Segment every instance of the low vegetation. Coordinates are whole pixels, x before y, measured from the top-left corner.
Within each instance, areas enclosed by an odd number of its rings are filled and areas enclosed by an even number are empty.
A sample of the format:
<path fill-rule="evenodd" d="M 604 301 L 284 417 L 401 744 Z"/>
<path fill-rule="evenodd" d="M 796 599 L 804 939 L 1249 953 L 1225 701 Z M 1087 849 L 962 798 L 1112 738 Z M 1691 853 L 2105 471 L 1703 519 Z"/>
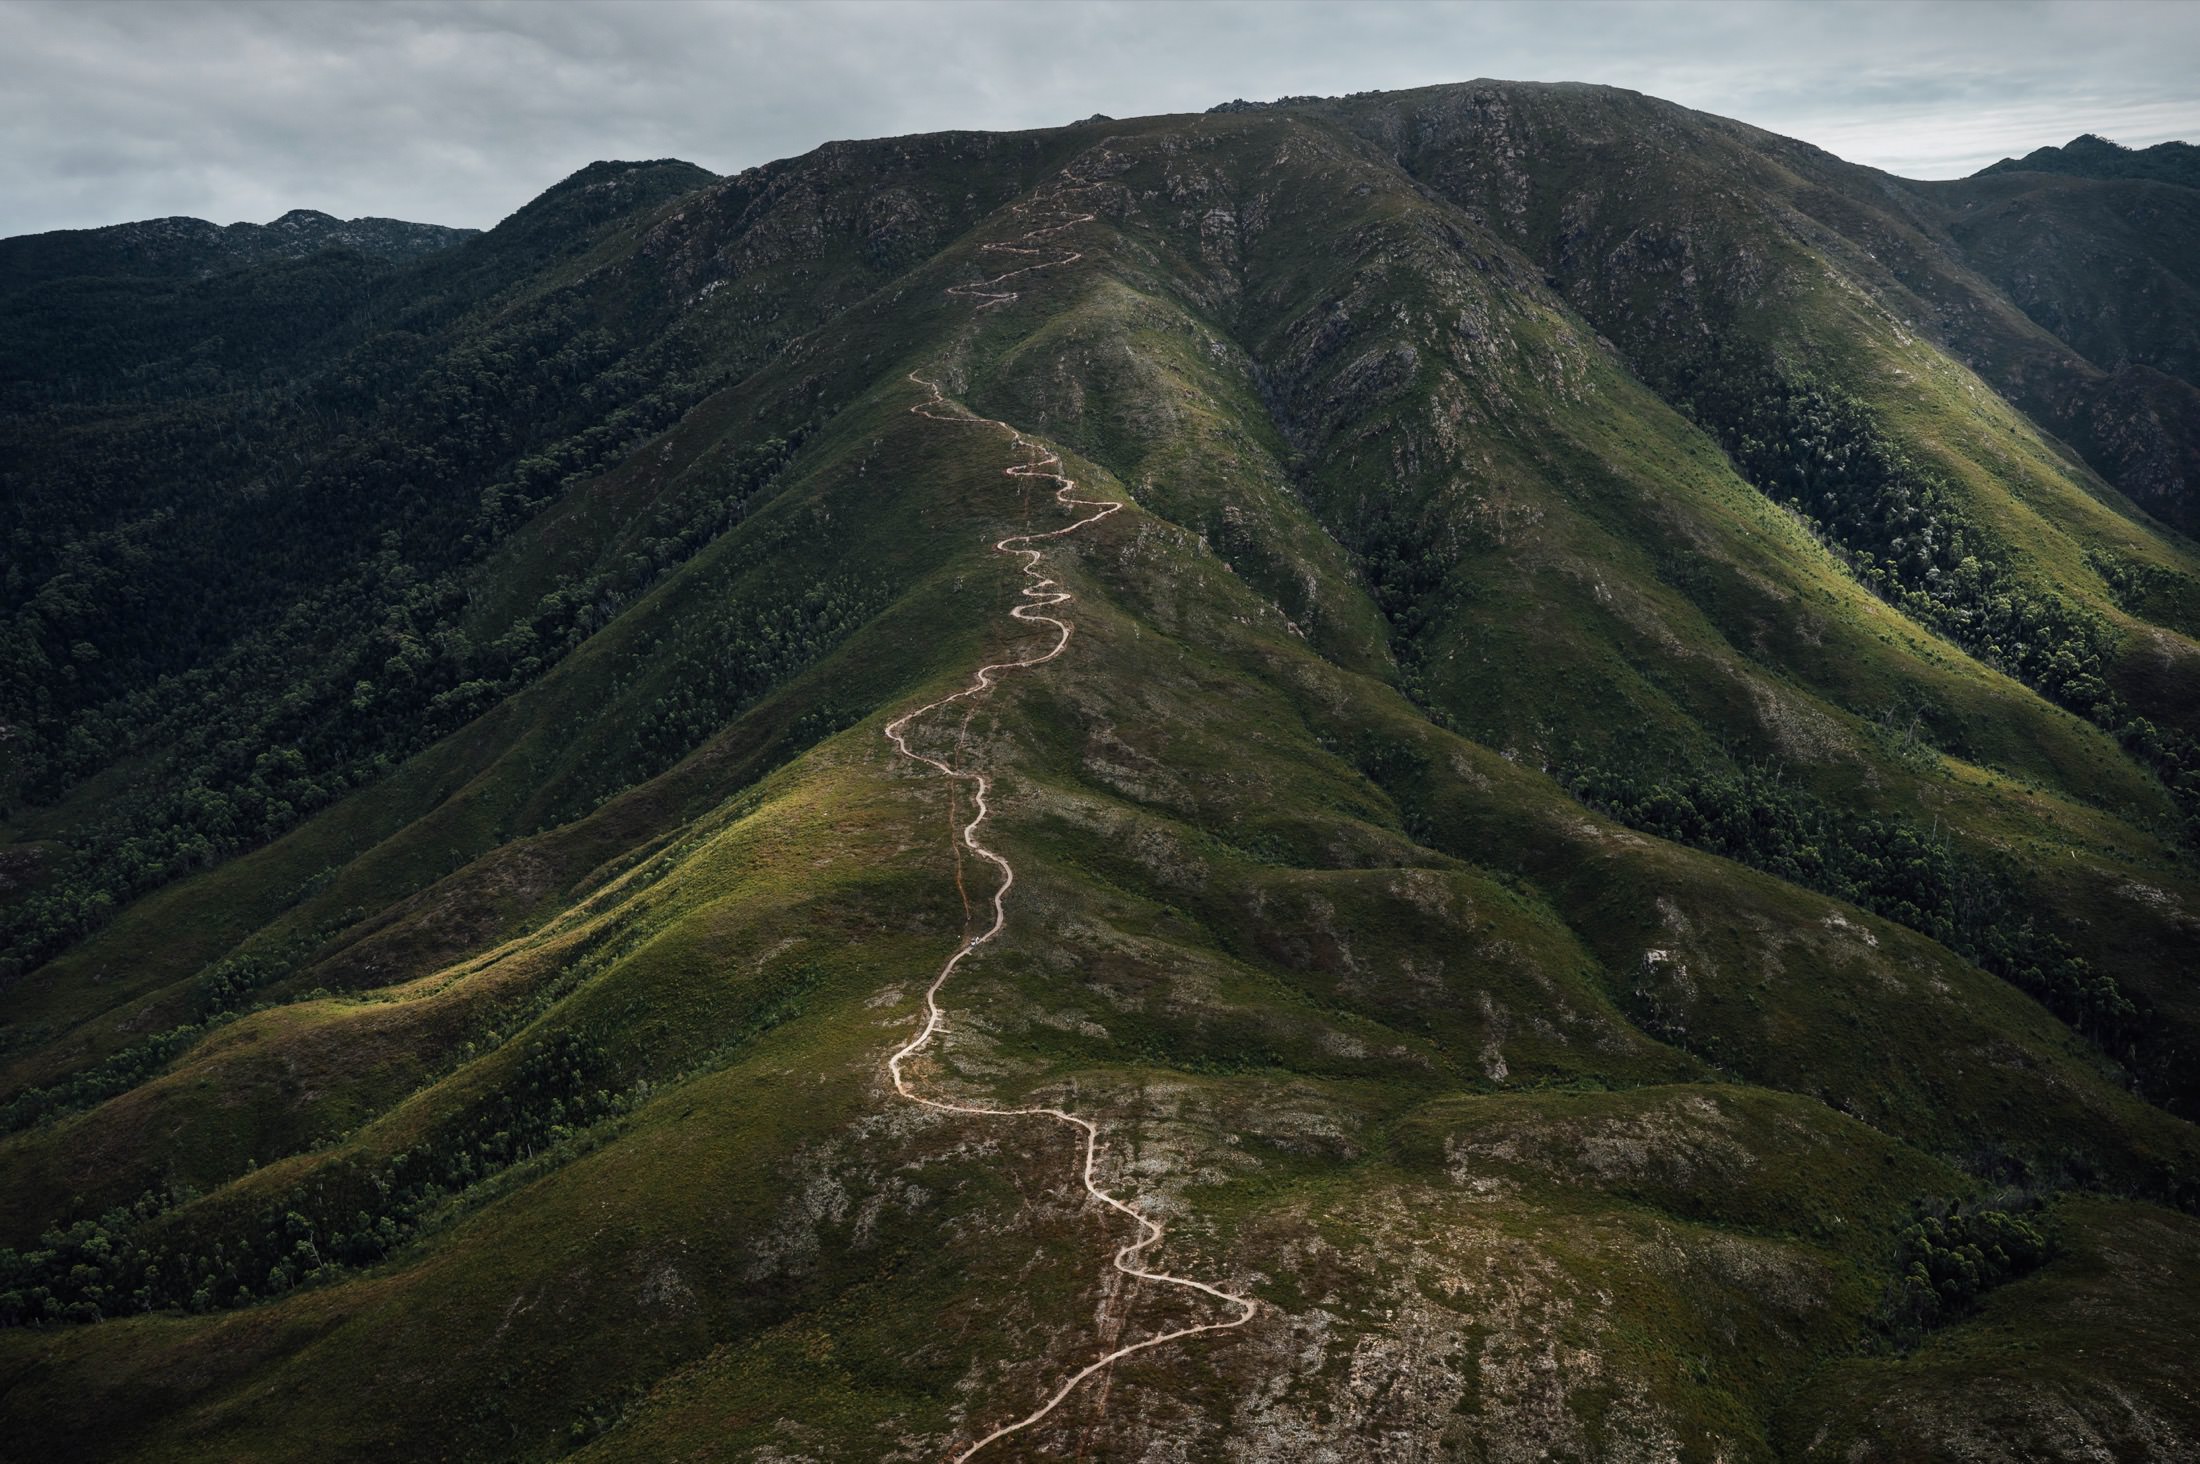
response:
<path fill-rule="evenodd" d="M 1985 1439 L 2011 1458 L 2165 1453 L 2200 1435 L 2188 1345 L 2200 1282 L 2196 814 L 2199 554 L 1995 389 L 2021 346 L 2035 383 L 2101 372 L 1984 286 L 1933 194 L 1629 92 L 1482 83 L 995 136 L 970 132 L 839 146 L 721 180 L 679 163 L 597 164 L 487 234 L 402 258 L 327 252 L 207 274 L 129 275 L 105 252 L 0 281 L 4 580 L 0 910 L 0 1412 L 14 1452 L 39 1459 L 877 1457 L 944 1454 L 1040 1404 L 1103 1343 L 1211 1318 L 1108 1267 L 1130 1227 L 1086 1203 L 1058 1123 L 978 1122 L 894 1102 L 881 1065 L 916 1024 L 926 983 L 986 914 L 991 870 L 955 846 L 972 791 L 896 756 L 881 727 L 1034 644 L 1000 540 L 1063 522 L 996 436 L 915 415 L 917 371 L 971 412 L 1012 422 L 1121 513 L 1038 546 L 1076 632 L 1063 656 L 925 723 L 926 749 L 989 774 L 987 838 L 1019 871 L 1006 931 L 961 964 L 920 1081 L 970 1102 L 1091 1114 L 1106 1183 L 1168 1221 L 1160 1263 L 1262 1301 L 1251 1325 L 1128 1359 L 1024 1436 L 1036 1452 L 1221 1456 L 1893 1457 L 1886 1441 Z M 970 307 L 1034 200 L 1078 199 L 1074 261 L 1019 276 L 1014 301 Z"/>

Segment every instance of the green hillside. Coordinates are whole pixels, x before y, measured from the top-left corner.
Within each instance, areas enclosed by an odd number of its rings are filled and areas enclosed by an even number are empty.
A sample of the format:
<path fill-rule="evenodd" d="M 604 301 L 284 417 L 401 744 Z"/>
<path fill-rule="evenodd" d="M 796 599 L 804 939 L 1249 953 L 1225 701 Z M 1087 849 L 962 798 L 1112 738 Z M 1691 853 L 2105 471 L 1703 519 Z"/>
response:
<path fill-rule="evenodd" d="M 2170 1458 L 2200 1446 L 2192 1325 L 2200 1297 L 2200 599 L 2184 234 L 2165 185 L 2015 174 L 1912 185 L 1730 121 L 1609 88 L 1480 83 L 1052 129 L 843 143 L 724 179 L 675 161 L 593 165 L 489 232 L 407 260 L 325 250 L 204 276 L 84 272 L 0 296 L 0 463 L 6 464 L 0 878 L 0 1410 L 14 1454 L 46 1460 L 952 1458 L 1011 1423 L 981 1458 Z"/>

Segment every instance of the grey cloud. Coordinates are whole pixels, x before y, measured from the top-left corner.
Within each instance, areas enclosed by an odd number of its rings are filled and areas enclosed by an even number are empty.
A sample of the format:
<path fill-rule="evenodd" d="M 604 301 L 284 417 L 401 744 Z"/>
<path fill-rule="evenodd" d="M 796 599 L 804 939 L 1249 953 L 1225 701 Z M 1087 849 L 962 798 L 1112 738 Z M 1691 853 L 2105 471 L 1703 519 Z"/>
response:
<path fill-rule="evenodd" d="M 1314 3 L 1042 4 L 845 0 L 735 4 L 593 0 L 284 5 L 193 0 L 0 3 L 0 234 L 169 214 L 262 220 L 295 206 L 487 226 L 569 171 L 597 158 L 677 156 L 726 172 L 836 139 L 938 129 L 1040 127 L 1087 115 L 1197 110 L 1228 98 L 1395 88 L 1486 76 L 1618 84 L 1805 138 L 1849 158 L 1915 176 L 1948 176 L 2088 130 L 2136 144 L 2200 133 L 2190 60 L 2200 53 L 2200 7 L 2175 4 L 1710 4 L 1681 0 L 1562 4 Z"/>

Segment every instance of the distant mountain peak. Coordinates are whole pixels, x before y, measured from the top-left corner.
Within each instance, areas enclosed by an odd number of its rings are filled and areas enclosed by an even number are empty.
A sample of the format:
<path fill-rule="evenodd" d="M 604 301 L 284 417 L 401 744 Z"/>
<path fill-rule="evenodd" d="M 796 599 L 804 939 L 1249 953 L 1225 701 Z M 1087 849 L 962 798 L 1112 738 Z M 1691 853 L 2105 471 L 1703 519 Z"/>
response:
<path fill-rule="evenodd" d="M 373 217 L 343 220 L 322 211 L 293 208 L 266 224 L 239 222 L 224 226 L 185 216 L 134 221 L 93 229 L 55 231 L 0 240 L 0 294 L 31 287 L 50 280 L 89 275 L 202 278 L 249 266 L 338 248 L 389 261 L 406 261 L 444 249 L 476 234 L 477 230 Z"/>
<path fill-rule="evenodd" d="M 2134 179 L 2200 187 L 2200 147 L 2181 141 L 2170 141 L 2136 149 L 2094 133 L 2082 133 L 2061 147 L 2041 147 L 2021 159 L 2005 157 L 1973 176 L 2011 172 L 2043 172 L 2102 179 Z"/>
<path fill-rule="evenodd" d="M 603 187 L 647 177 L 661 177 L 693 181 L 698 185 L 715 179 L 717 175 L 695 164 L 676 158 L 643 160 L 597 160 L 578 169 L 546 190 L 537 200 L 565 192 Z"/>
<path fill-rule="evenodd" d="M 590 229 L 611 219 L 643 210 L 719 181 L 719 175 L 682 159 L 601 160 L 585 165 L 526 202 L 491 230 L 489 238 L 501 247 L 548 248 L 559 252 L 579 245 Z"/>

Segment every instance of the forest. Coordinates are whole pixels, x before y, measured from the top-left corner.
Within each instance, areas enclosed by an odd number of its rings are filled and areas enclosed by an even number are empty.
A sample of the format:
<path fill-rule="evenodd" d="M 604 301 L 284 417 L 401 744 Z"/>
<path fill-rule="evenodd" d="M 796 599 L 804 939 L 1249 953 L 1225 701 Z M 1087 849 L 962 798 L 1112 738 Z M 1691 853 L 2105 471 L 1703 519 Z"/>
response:
<path fill-rule="evenodd" d="M 101 1216 L 50 1228 L 29 1251 L 0 1250 L 0 1326 L 82 1321 L 156 1310 L 205 1311 L 251 1303 L 385 1257 L 445 1199 L 580 1131 L 618 1108 L 623 1099 L 599 1086 L 607 1064 L 601 1046 L 570 1034 L 558 1033 L 529 1043 L 510 1080 L 429 1138 L 380 1165 L 342 1158 L 319 1167 L 312 1178 L 248 1214 L 201 1215 L 186 1206 L 190 1196 L 150 1194 Z"/>
<path fill-rule="evenodd" d="M 50 806 L 102 767 L 138 768 L 0 913 L 0 979 L 41 964 L 142 892 L 277 836 L 528 684 L 753 508 L 816 424 L 746 441 L 652 509 L 627 556 L 553 589 L 492 641 L 464 630 L 476 568 L 546 502 L 628 454 L 723 382 L 647 316 L 615 317 L 579 288 L 520 289 L 542 254 L 574 247 L 555 189 L 536 218 L 404 270 L 336 251 L 208 282 L 63 279 L 0 304 L 34 326 L 0 348 L 0 540 L 7 565 L 0 608 L 0 713 L 10 750 L 0 809 Z M 660 771 L 756 692 L 828 649 L 853 623 L 847 597 L 810 588 L 734 627 L 688 703 L 661 706 L 616 787 Z M 640 206 L 698 174 L 684 168 L 633 198 Z"/>
<path fill-rule="evenodd" d="M 1861 401 L 1840 387 L 1746 349 L 1707 350 L 1677 372 L 1674 390 L 1681 407 L 1722 443 L 1740 474 L 1765 495 L 1803 515 L 1864 584 L 1907 615 L 2109 733 L 2156 773 L 2183 813 L 2183 841 L 2200 848 L 2200 741 L 2136 714 L 2109 686 L 2105 674 L 2115 635 L 2105 622 L 2052 589 L 2023 581 L 2007 567 L 2007 550 L 1963 511 L 1948 485 L 1890 442 Z M 2131 595 L 2151 589 L 2137 571 L 2125 571 L 2118 580 Z"/>
<path fill-rule="evenodd" d="M 2014 868 L 1994 868 L 1904 818 L 1835 809 L 1765 764 L 1667 774 L 1577 761 L 1560 779 L 1583 802 L 1637 829 L 1711 852 L 1851 903 L 1921 932 L 2023 990 L 2113 1055 L 2126 1060 L 2145 1017 L 2139 1007 L 2057 935 L 2038 928 Z"/>

